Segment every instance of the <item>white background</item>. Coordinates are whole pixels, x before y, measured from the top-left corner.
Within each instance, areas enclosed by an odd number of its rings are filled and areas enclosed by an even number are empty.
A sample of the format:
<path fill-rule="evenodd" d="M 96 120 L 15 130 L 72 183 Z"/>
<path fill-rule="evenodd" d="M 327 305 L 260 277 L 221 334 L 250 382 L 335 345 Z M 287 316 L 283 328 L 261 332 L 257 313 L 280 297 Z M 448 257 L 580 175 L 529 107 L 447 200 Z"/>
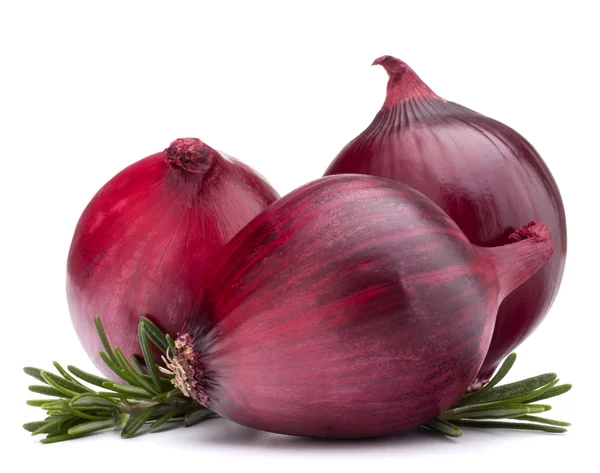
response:
<path fill-rule="evenodd" d="M 347 471 L 468 470 L 553 471 L 591 456 L 598 443 L 594 434 L 598 381 L 598 248 L 599 76 L 596 2 L 488 2 L 426 1 L 362 2 L 224 2 L 56 2 L 1 2 L 0 12 L 0 185 L 1 227 L 0 262 L 3 332 L 2 425 L 2 471 L 124 471 L 125 467 L 143 467 L 150 471 L 227 471 L 236 467 L 274 471 Z M 25 406 L 30 381 L 20 370 L 24 364 L 49 368 L 53 359 L 93 370 L 71 328 L 64 291 L 66 255 L 78 216 L 98 188 L 126 165 L 164 148 L 176 137 L 194 136 L 245 161 L 264 175 L 282 194 L 321 175 L 338 150 L 368 125 L 383 102 L 387 77 L 383 69 L 369 66 L 374 59 L 386 53 L 406 60 L 438 94 L 507 123 L 531 141 L 549 165 L 562 191 L 568 217 L 569 253 L 561 292 L 544 324 L 518 350 L 519 357 L 510 380 L 554 370 L 575 388 L 553 402 L 553 417 L 574 422 L 567 435 L 493 431 L 468 431 L 458 440 L 439 438 L 422 431 L 394 438 L 363 442 L 323 442 L 259 433 L 218 419 L 192 428 L 142 436 L 123 442 L 115 431 L 61 444 L 43 446 L 19 427 L 23 422 L 38 419 L 37 409 Z"/>

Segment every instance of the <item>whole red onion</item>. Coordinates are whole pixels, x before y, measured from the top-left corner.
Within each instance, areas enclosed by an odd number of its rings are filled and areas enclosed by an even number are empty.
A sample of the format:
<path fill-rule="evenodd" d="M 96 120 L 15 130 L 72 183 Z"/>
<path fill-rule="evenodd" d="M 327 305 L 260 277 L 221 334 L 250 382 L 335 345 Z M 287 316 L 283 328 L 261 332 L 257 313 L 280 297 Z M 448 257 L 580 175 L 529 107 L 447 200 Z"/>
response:
<path fill-rule="evenodd" d="M 75 230 L 68 257 L 67 272 L 67 293 L 72 322 L 83 346 L 98 368 L 109 376 L 115 376 L 97 356 L 101 346 L 97 337 L 93 319 L 95 315 L 101 315 L 109 339 L 128 356 L 138 352 L 137 329 L 140 315 L 147 315 L 165 331 L 175 335 L 184 319 L 192 312 L 195 295 L 202 286 L 204 274 L 223 247 L 244 225 L 279 196 L 262 178 L 246 165 L 213 149 L 194 137 L 175 140 L 165 151 L 142 159 L 121 171 L 99 190 L 83 212 Z"/>
<path fill-rule="evenodd" d="M 389 435 L 426 423 L 451 406 L 465 391 L 481 365 L 490 342 L 498 306 L 502 299 L 539 269 L 551 255 L 554 247 L 547 227 L 533 221 L 511 236 L 515 243 L 495 248 L 474 247 L 449 216 L 424 195 L 400 183 L 376 177 L 347 175 L 326 177 L 305 185 L 271 205 L 247 225 L 226 245 L 210 273 L 198 312 L 187 323 L 166 363 L 177 387 L 203 405 L 240 424 L 270 432 L 316 437 L 349 438 Z"/>
<path fill-rule="evenodd" d="M 500 308 L 489 352 L 470 389 L 476 389 L 488 381 L 500 362 L 536 328 L 548 311 L 559 289 L 566 257 L 567 239 L 565 214 L 559 190 L 549 170 L 533 147 L 515 131 L 499 122 L 459 105 L 440 98 L 403 62 L 391 56 L 383 56 L 373 63 L 383 65 L 389 75 L 386 102 L 369 127 L 342 150 L 328 168 L 325 175 L 349 173 L 368 174 L 393 179 L 411 186 L 428 196 L 451 216 L 472 243 L 482 246 L 496 246 L 506 243 L 508 238 L 525 220 L 534 219 L 545 223 L 552 233 L 557 250 L 548 264 L 525 284 L 505 299 Z"/>

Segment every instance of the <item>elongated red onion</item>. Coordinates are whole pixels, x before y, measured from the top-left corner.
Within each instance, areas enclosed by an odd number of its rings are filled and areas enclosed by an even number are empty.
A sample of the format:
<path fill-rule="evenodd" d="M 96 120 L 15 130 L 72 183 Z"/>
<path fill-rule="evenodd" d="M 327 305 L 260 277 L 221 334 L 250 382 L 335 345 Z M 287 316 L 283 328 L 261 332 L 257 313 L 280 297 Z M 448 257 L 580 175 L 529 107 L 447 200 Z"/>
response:
<path fill-rule="evenodd" d="M 128 356 L 138 352 L 137 327 L 140 316 L 147 315 L 165 331 L 175 335 L 186 317 L 193 311 L 196 293 L 202 286 L 204 274 L 223 247 L 244 225 L 278 197 L 277 193 L 249 167 L 193 138 L 177 139 L 164 151 L 145 158 L 124 169 L 103 186 L 84 210 L 77 225 L 69 252 L 67 268 L 67 295 L 72 321 L 83 346 L 98 368 L 108 376 L 114 376 L 97 355 L 101 347 L 96 334 L 93 318 L 97 314 L 102 317 L 108 337 Z"/>
<path fill-rule="evenodd" d="M 394 179 L 415 188 L 430 198 L 448 213 L 473 243 L 482 246 L 496 246 L 506 243 L 508 238 L 525 220 L 534 219 L 545 223 L 552 233 L 557 250 L 548 264 L 525 284 L 505 299 L 500 308 L 490 348 L 482 367 L 470 389 L 477 389 L 488 381 L 500 362 L 536 328 L 548 311 L 559 289 L 566 257 L 567 239 L 565 214 L 559 190 L 548 168 L 533 147 L 514 130 L 499 122 L 459 105 L 440 98 L 403 62 L 391 56 L 383 56 L 373 63 L 384 66 L 389 76 L 386 99 L 382 108 L 369 127 L 343 149 L 327 169 L 325 175 L 349 173 L 368 174 Z"/>
<path fill-rule="evenodd" d="M 177 339 L 175 352 L 166 363 L 181 391 L 221 415 L 246 426 L 278 433 L 316 437 L 349 438 L 389 435 L 425 423 L 452 405 L 465 391 L 481 365 L 490 342 L 498 306 L 503 298 L 537 271 L 552 254 L 553 244 L 546 226 L 532 221 L 513 235 L 514 244 L 493 248 L 474 247 L 453 221 L 428 198 L 405 185 L 373 176 L 329 176 L 308 184 L 275 202 L 247 225 L 226 245 L 207 278 L 208 283 L 197 312 Z"/>

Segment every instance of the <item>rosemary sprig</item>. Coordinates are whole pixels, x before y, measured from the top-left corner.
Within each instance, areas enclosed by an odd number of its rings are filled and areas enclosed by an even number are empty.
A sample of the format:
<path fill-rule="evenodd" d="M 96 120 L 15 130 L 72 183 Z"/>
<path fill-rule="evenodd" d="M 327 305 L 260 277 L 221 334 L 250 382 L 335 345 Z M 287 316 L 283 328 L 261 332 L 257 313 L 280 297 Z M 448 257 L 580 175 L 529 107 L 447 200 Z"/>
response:
<path fill-rule="evenodd" d="M 214 412 L 199 405 L 173 387 L 170 377 L 160 372 L 153 359 L 150 341 L 165 353 L 170 347 L 170 340 L 149 319 L 142 317 L 138 327 L 138 336 L 144 359 L 143 364 L 136 357 L 128 361 L 118 347 L 111 347 L 100 319 L 96 316 L 95 324 L 103 349 L 100 354 L 103 360 L 124 382 L 118 383 L 69 365 L 66 370 L 58 363 L 53 362 L 58 374 L 31 367 L 24 368 L 24 372 L 44 384 L 29 386 L 30 391 L 52 397 L 47 399 L 27 401 L 28 405 L 44 409 L 46 416 L 44 420 L 26 423 L 22 426 L 33 435 L 46 434 L 40 443 L 52 443 L 81 437 L 101 430 L 121 428 L 121 438 L 130 438 L 149 422 L 152 433 L 168 422 L 177 420 L 186 426 L 217 416 Z M 88 385 L 104 389 L 96 390 Z"/>
<path fill-rule="evenodd" d="M 95 324 L 103 349 L 100 353 L 101 358 L 124 382 L 118 383 L 69 365 L 66 370 L 54 361 L 58 374 L 31 367 L 24 368 L 24 372 L 44 384 L 29 386 L 30 391 L 51 397 L 27 401 L 28 405 L 45 410 L 45 420 L 27 423 L 22 426 L 33 435 L 46 434 L 40 443 L 53 443 L 77 438 L 102 430 L 120 428 L 122 438 L 131 438 L 146 424 L 150 423 L 150 432 L 156 431 L 167 422 L 178 421 L 187 427 L 217 416 L 214 412 L 201 406 L 181 393 L 171 382 L 171 377 L 160 370 L 153 357 L 150 343 L 154 344 L 165 356 L 175 347 L 172 338 L 165 334 L 147 318 L 141 317 L 138 328 L 138 337 L 143 356 L 143 363 L 135 357 L 128 360 L 118 347 L 111 347 L 100 319 L 96 316 Z M 520 429 L 562 434 L 570 424 L 537 416 L 552 407 L 537 402 L 563 394 L 571 389 L 571 384 L 560 384 L 556 374 L 550 373 L 503 385 L 498 385 L 514 364 L 516 357 L 514 353 L 509 355 L 492 380 L 481 390 L 463 395 L 450 409 L 423 426 L 446 436 L 457 437 L 462 435 L 461 427 Z"/>
<path fill-rule="evenodd" d="M 565 422 L 545 418 L 534 415 L 550 410 L 551 406 L 536 402 L 557 396 L 569 391 L 573 387 L 569 384 L 558 385 L 559 380 L 556 374 L 548 373 L 512 383 L 498 386 L 499 382 L 503 379 L 512 367 L 516 359 L 517 354 L 513 353 L 507 357 L 495 376 L 488 384 L 478 391 L 465 394 L 450 408 L 424 427 L 448 436 L 457 437 L 463 435 L 460 427 L 497 428 L 544 431 L 551 433 L 563 433 L 570 424 Z"/>

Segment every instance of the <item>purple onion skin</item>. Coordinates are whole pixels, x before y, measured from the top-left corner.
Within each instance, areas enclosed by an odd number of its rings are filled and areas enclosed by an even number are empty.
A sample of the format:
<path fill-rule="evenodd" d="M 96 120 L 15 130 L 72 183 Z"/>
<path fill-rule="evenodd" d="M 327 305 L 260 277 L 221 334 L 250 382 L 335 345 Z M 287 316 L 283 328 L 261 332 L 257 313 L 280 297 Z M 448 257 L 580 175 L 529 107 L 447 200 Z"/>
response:
<path fill-rule="evenodd" d="M 546 226 L 532 222 L 513 238 L 522 241 L 499 248 L 480 248 L 472 245 L 455 223 L 433 202 L 408 186 L 386 179 L 369 176 L 346 175 L 323 178 L 303 186 L 268 207 L 233 238 L 215 262 L 199 310 L 185 328 L 194 337 L 196 391 L 193 397 L 226 418 L 253 428 L 284 434 L 330 438 L 361 438 L 391 435 L 427 422 L 451 406 L 462 395 L 477 372 L 489 347 L 499 302 L 546 262 L 554 247 Z"/>
<path fill-rule="evenodd" d="M 166 332 L 175 337 L 184 319 L 193 311 L 196 294 L 202 286 L 204 274 L 223 247 L 242 227 L 279 196 L 258 174 L 247 166 L 212 149 L 197 139 L 186 138 L 174 141 L 165 151 L 145 158 L 122 170 L 100 189 L 83 212 L 75 230 L 67 261 L 67 296 L 72 322 L 83 346 L 98 368 L 106 375 L 114 378 L 115 374 L 107 368 L 98 355 L 101 346 L 94 327 L 93 316 L 100 315 L 111 344 L 120 348 L 127 357 L 140 353 L 137 337 L 138 318 L 145 314 Z"/>
<path fill-rule="evenodd" d="M 380 176 L 402 182 L 422 192 L 447 212 L 474 244 L 486 247 L 501 245 L 507 242 L 507 237 L 526 221 L 533 219 L 543 222 L 550 228 L 557 250 L 548 264 L 525 284 L 506 298 L 500 307 L 489 352 L 470 389 L 477 389 L 489 381 L 500 362 L 511 352 L 538 326 L 552 305 L 562 279 L 567 247 L 566 219 L 560 192 L 549 170 L 535 149 L 518 133 L 502 123 L 439 97 L 403 62 L 390 56 L 384 56 L 375 61 L 387 70 L 389 78 L 385 103 L 369 127 L 342 150 L 327 169 L 325 175 L 352 173 Z"/>

